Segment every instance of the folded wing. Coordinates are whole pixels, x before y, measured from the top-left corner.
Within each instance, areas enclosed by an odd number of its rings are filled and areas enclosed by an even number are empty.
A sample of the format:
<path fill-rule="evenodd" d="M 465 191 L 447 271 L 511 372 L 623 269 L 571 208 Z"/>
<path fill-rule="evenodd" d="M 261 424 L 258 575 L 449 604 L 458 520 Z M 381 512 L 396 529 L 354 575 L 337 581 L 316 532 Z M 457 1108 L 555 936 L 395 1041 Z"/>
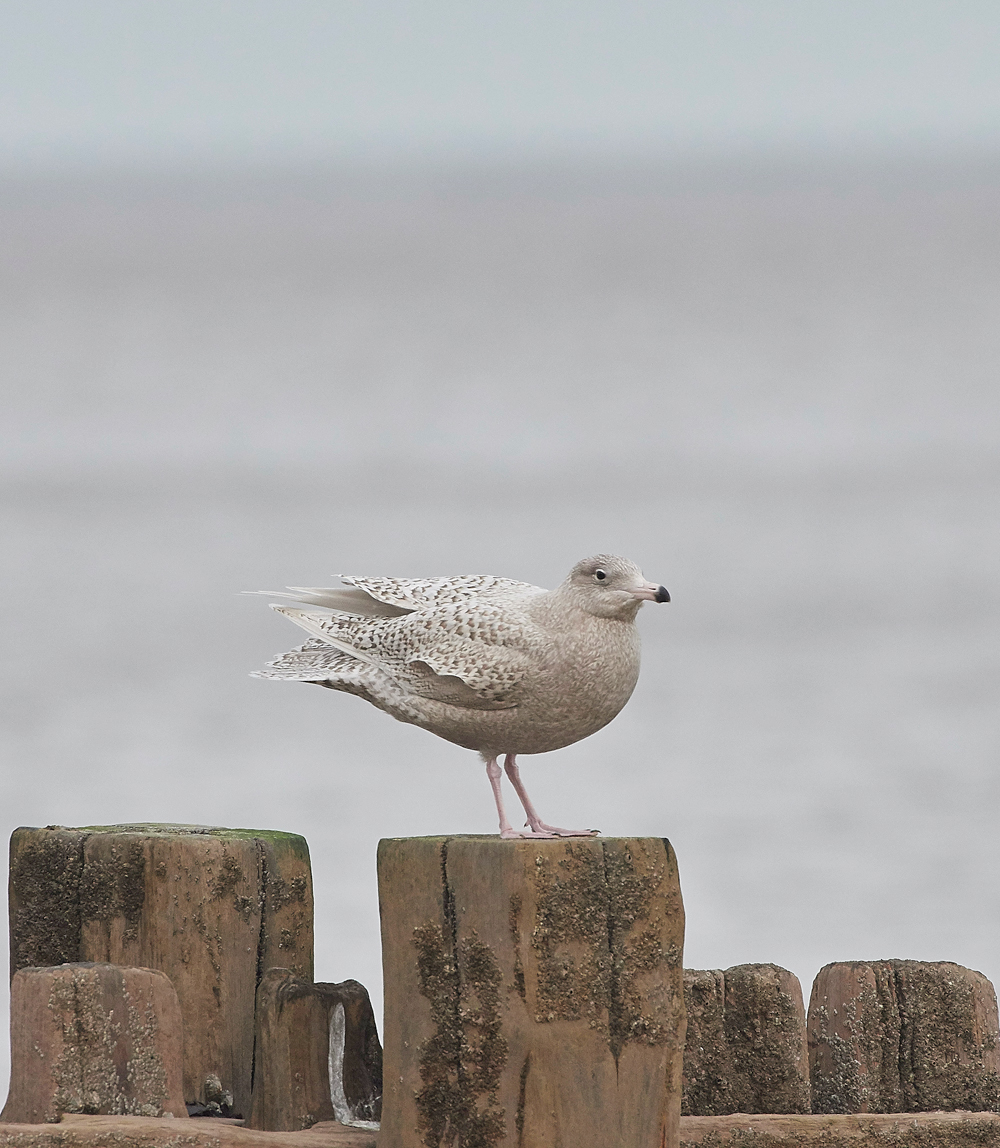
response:
<path fill-rule="evenodd" d="M 325 615 L 276 604 L 272 608 L 345 656 L 385 672 L 407 693 L 465 708 L 502 709 L 516 706 L 518 687 L 532 664 L 532 649 L 538 639 L 531 624 L 516 615 L 482 603 L 471 605 L 448 606 L 425 612 L 415 612 L 394 618 L 365 618 L 343 614 Z"/>
<path fill-rule="evenodd" d="M 287 587 L 283 592 L 253 591 L 247 592 L 366 617 L 399 617 L 411 612 L 466 603 L 503 601 L 508 604 L 517 599 L 545 592 L 539 588 L 523 582 L 486 575 L 461 576 L 424 579 L 372 578 L 349 576 L 340 576 L 348 588 Z"/>
<path fill-rule="evenodd" d="M 519 598 L 544 593 L 540 588 L 519 581 L 487 575 L 466 575 L 462 576 L 422 579 L 404 579 L 381 577 L 340 576 L 342 581 L 382 603 L 407 611 L 465 604 L 502 602 L 510 606 Z"/>

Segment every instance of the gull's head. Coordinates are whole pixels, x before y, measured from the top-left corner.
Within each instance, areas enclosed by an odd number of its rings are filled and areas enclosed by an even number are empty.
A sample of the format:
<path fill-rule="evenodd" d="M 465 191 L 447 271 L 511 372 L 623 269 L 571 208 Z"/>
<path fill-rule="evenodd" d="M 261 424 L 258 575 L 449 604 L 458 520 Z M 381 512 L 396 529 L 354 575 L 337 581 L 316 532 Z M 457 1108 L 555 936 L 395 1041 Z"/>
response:
<path fill-rule="evenodd" d="M 575 565 L 564 584 L 581 609 L 595 616 L 626 619 L 633 618 L 644 601 L 670 602 L 670 595 L 664 586 L 646 581 L 640 569 L 628 559 L 612 555 L 598 555 L 583 560 Z"/>

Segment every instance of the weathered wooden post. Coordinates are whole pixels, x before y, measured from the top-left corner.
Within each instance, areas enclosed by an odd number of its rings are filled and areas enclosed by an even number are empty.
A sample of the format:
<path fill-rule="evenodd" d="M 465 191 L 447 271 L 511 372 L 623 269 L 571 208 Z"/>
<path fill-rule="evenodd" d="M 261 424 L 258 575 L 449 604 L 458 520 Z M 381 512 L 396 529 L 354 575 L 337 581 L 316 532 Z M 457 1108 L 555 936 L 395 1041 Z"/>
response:
<path fill-rule="evenodd" d="M 684 1027 L 682 964 L 684 918 L 675 856 L 668 842 L 658 838 L 600 838 L 504 841 L 494 836 L 382 840 L 378 860 L 385 994 L 383 1109 L 380 1148 L 432 1148 L 451 1143 L 487 1148 L 554 1148 L 671 1148 L 678 1143 Z"/>
<path fill-rule="evenodd" d="M 811 1111 L 805 1015 L 800 984 L 795 974 L 774 964 L 744 964 L 724 970 L 684 970 L 687 1023 L 682 1114 L 703 1116 L 742 1113 L 803 1114 Z"/>
<path fill-rule="evenodd" d="M 952 1111 L 991 1111 L 1000 1107 L 1000 1026 L 995 988 L 983 974 L 950 962 L 889 960 L 873 962 L 837 962 L 821 968 L 812 988 L 808 1022 L 814 1111 L 820 1113 Z"/>
<path fill-rule="evenodd" d="M 24 967 L 88 961 L 161 970 L 171 979 L 180 1003 L 184 1033 L 184 1100 L 202 1104 L 218 1095 L 232 1094 L 232 1113 L 245 1116 L 250 1112 L 256 987 L 262 975 L 270 966 L 282 966 L 311 981 L 313 972 L 313 908 L 310 864 L 306 841 L 298 835 L 269 831 L 155 824 L 88 827 L 20 828 L 11 837 L 9 891 L 11 974 Z"/>
<path fill-rule="evenodd" d="M 178 998 L 166 974 L 145 968 L 123 968 L 107 964 L 78 963 L 49 967 L 24 967 L 14 975 L 11 994 L 11 1077 L 9 1095 L 0 1119 L 4 1123 L 58 1123 L 64 1113 L 188 1117 L 182 1090 L 181 1018 Z"/>
<path fill-rule="evenodd" d="M 269 1131 L 300 1131 L 322 1120 L 376 1125 L 381 1113 L 382 1056 L 374 1015 L 366 989 L 357 981 L 315 984 L 299 978 L 286 969 L 272 968 L 263 977 L 257 995 L 255 1066 L 252 1108 L 245 1127 Z"/>

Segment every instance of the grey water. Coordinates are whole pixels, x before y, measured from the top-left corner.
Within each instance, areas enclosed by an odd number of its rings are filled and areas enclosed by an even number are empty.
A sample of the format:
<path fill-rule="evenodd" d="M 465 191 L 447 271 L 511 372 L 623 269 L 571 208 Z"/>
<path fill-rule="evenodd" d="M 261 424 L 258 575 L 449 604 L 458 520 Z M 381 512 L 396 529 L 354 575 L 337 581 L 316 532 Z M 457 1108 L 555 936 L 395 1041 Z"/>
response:
<path fill-rule="evenodd" d="M 352 696 L 247 676 L 300 634 L 245 590 L 328 584 L 336 573 L 423 575 L 488 572 L 552 587 L 585 554 L 620 551 L 672 591 L 671 604 L 643 607 L 644 668 L 635 697 L 610 727 L 581 744 L 522 763 L 525 781 L 543 817 L 619 835 L 666 835 L 678 851 L 686 907 L 689 968 L 773 960 L 809 983 L 827 961 L 892 957 L 958 961 L 1000 979 L 1000 883 L 997 861 L 1000 507 L 1000 161 L 992 156 L 552 162 L 9 176 L 0 182 L 2 371 L 3 826 L 156 821 L 290 829 L 308 837 L 315 871 L 317 980 L 361 979 L 379 1004 L 381 985 L 374 851 L 379 837 L 496 831 L 489 785 L 476 756 L 390 719 Z"/>

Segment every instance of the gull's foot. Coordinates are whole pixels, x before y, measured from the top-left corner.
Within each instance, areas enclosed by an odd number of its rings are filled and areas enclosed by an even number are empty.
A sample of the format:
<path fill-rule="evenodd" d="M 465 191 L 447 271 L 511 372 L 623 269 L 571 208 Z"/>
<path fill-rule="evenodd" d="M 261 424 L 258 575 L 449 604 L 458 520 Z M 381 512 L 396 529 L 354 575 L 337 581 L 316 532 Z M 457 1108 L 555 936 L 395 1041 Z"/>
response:
<path fill-rule="evenodd" d="M 501 839 L 507 840 L 528 839 L 553 839 L 561 834 L 554 832 L 550 832 L 542 830 L 538 831 L 527 828 L 518 830 L 518 829 L 511 828 L 506 830 L 502 830 L 499 835 Z"/>
<path fill-rule="evenodd" d="M 531 826 L 535 836 L 563 837 L 583 837 L 598 836 L 600 831 L 595 829 L 587 830 L 574 830 L 551 826 L 546 823 L 538 821 Z"/>

